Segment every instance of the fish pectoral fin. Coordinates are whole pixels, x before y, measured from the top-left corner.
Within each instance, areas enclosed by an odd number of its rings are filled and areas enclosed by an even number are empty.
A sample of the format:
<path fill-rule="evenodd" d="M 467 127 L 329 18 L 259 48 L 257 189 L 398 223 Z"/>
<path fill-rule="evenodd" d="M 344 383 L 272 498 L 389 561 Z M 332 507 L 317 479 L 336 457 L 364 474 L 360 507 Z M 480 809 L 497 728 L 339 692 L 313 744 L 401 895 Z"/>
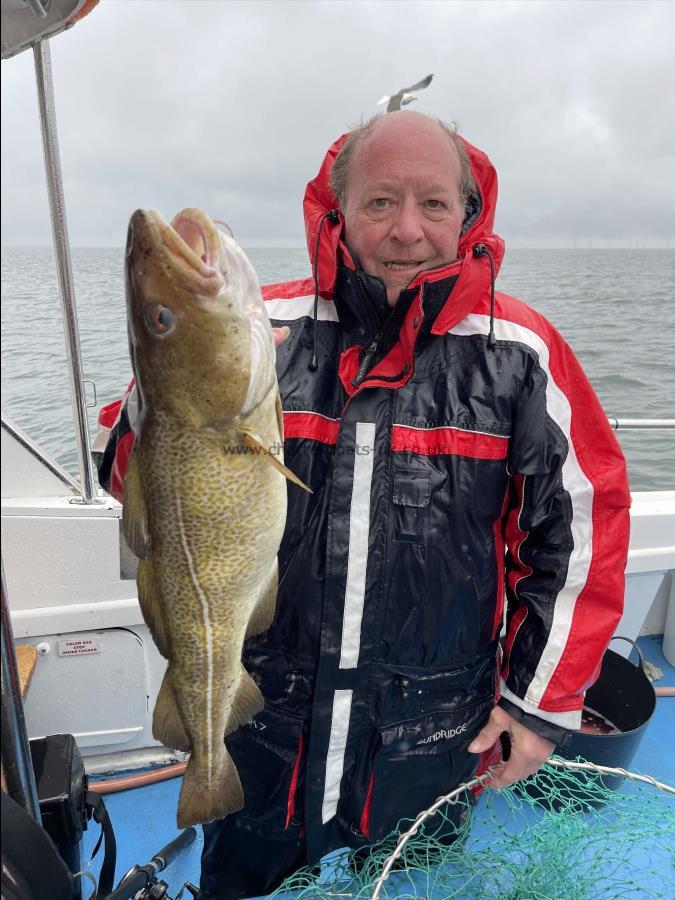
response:
<path fill-rule="evenodd" d="M 264 699 L 256 683 L 242 665 L 240 671 L 240 681 L 234 699 L 224 735 L 230 734 L 242 725 L 250 723 L 254 716 L 264 709 Z"/>
<path fill-rule="evenodd" d="M 223 818 L 230 813 L 240 810 L 244 805 L 244 794 L 236 767 L 227 750 L 223 749 L 222 757 L 214 768 L 213 761 L 210 767 L 207 761 L 191 756 L 185 771 L 178 805 L 177 820 L 178 829 L 192 825 L 203 824 Z"/>
<path fill-rule="evenodd" d="M 124 485 L 123 520 L 123 533 L 128 546 L 139 559 L 143 559 L 148 556 L 149 546 L 149 534 L 146 508 L 143 491 L 138 454 L 134 451 L 130 457 L 126 472 Z"/>
<path fill-rule="evenodd" d="M 154 738 L 167 747 L 183 751 L 190 750 L 191 745 L 177 705 L 175 691 L 170 668 L 167 668 L 158 695 L 153 715 L 152 732 Z"/>
<path fill-rule="evenodd" d="M 276 608 L 276 602 L 278 587 L 278 560 L 275 558 L 271 573 L 267 584 L 263 590 L 250 618 L 246 633 L 246 637 L 254 636 L 262 633 L 268 629 L 272 623 Z"/>
<path fill-rule="evenodd" d="M 137 583 L 139 604 L 145 621 L 153 639 L 160 653 L 164 658 L 168 659 L 170 655 L 170 637 L 163 617 L 161 602 L 157 589 L 154 577 L 154 569 L 151 561 L 146 559 L 140 559 L 137 574 Z"/>
<path fill-rule="evenodd" d="M 276 468 L 287 479 L 310 493 L 313 493 L 311 489 L 289 469 L 272 454 L 269 449 L 265 447 L 261 439 L 250 431 L 239 428 L 237 430 L 246 446 L 253 451 L 260 454 Z"/>

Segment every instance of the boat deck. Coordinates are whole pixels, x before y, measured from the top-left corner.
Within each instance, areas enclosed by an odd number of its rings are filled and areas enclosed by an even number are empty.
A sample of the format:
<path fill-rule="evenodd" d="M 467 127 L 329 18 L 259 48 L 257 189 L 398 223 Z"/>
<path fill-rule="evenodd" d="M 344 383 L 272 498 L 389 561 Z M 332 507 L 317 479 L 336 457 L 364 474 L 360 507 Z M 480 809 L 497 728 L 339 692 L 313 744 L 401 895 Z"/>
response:
<path fill-rule="evenodd" d="M 116 881 L 135 864 L 144 865 L 162 847 L 178 835 L 175 818 L 181 780 L 174 779 L 138 789 L 107 795 L 105 799 L 115 831 L 117 843 L 117 858 Z M 634 772 L 651 776 L 670 785 L 675 785 L 675 698 L 659 697 L 654 715 L 645 732 L 641 743 L 629 768 Z M 185 880 L 198 886 L 202 843 L 201 829 L 197 829 L 198 837 L 194 844 L 182 853 L 159 877 L 168 882 L 170 896 L 175 897 Z M 662 655 L 662 635 L 640 637 L 638 643 L 646 660 L 663 671 L 663 678 L 654 684 L 658 687 L 675 687 L 675 670 Z M 83 864 L 87 864 L 99 834 L 99 827 L 91 822 L 84 838 L 82 853 Z M 86 867 L 97 876 L 102 853 Z M 635 661 L 637 655 L 633 652 L 630 660 Z"/>

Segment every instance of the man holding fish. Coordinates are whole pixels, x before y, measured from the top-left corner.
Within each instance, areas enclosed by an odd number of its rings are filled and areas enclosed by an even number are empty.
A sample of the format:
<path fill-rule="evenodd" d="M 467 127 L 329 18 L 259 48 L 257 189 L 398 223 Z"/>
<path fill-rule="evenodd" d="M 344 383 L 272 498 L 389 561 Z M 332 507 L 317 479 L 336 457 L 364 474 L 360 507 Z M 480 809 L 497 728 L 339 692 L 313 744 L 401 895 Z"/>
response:
<path fill-rule="evenodd" d="M 172 228 L 150 214 L 135 214 L 152 239 L 130 236 L 128 255 L 131 343 L 141 400 L 140 425 L 130 421 L 137 397 L 132 391 L 117 414 L 100 472 L 102 484 L 133 507 L 125 533 L 140 557 L 139 599 L 154 637 L 170 663 L 155 714 L 155 734 L 168 745 L 193 749 L 190 775 L 181 795 L 179 823 L 225 817 L 206 825 L 201 884 L 205 900 L 267 894 L 295 869 L 338 847 L 370 844 L 499 757 L 494 746 L 511 751 L 491 786 L 503 787 L 536 771 L 568 732 L 579 727 L 584 692 L 593 681 L 622 609 L 629 499 L 624 460 L 599 403 L 571 350 L 543 316 L 493 287 L 505 245 L 492 231 L 497 192 L 495 171 L 485 155 L 434 119 L 402 110 L 382 116 L 336 141 L 306 191 L 304 208 L 313 278 L 263 288 L 264 305 L 275 329 L 276 369 L 284 421 L 268 371 L 273 338 L 260 315 L 250 268 L 233 241 L 195 210 L 180 215 Z M 185 351 L 170 350 L 162 375 L 142 333 L 149 325 L 180 331 L 176 315 L 192 322 Z M 214 316 L 209 297 L 222 307 L 212 321 L 173 310 L 177 279 L 152 269 L 159 249 L 181 272 L 181 289 L 199 296 L 198 306 Z M 274 561 L 284 517 L 284 475 L 288 478 L 286 519 L 278 555 L 278 599 Z M 500 643 L 506 601 L 506 635 Z"/>

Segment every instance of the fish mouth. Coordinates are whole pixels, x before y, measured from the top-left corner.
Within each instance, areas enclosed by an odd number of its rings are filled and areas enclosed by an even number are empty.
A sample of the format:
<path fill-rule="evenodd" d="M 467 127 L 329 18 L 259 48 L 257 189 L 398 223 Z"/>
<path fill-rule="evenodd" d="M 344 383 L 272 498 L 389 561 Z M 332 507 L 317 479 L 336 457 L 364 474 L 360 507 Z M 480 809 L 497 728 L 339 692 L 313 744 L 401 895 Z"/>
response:
<path fill-rule="evenodd" d="M 156 241 L 165 252 L 172 264 L 184 274 L 197 279 L 210 292 L 219 290 L 224 281 L 220 265 L 220 242 L 218 230 L 208 215 L 197 209 L 186 209 L 176 215 L 169 224 L 157 211 L 139 212 Z"/>

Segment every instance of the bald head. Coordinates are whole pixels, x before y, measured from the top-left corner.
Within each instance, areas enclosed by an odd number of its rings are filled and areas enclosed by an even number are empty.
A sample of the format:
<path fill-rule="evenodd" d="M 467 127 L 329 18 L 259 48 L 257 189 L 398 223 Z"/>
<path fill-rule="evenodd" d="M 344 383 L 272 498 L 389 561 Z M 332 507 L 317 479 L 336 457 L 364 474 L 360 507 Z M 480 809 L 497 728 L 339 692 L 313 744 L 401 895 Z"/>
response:
<path fill-rule="evenodd" d="M 465 201 L 462 188 L 462 159 L 452 135 L 437 121 L 416 112 L 401 111 L 387 114 L 368 123 L 350 136 L 334 165 L 333 187 L 339 197 L 345 223 L 345 239 L 352 255 L 365 272 L 381 279 L 386 287 L 388 302 L 393 306 L 402 290 L 422 271 L 440 266 L 456 259 L 459 239 L 464 218 Z"/>
<path fill-rule="evenodd" d="M 426 141 L 436 136 L 445 144 L 449 144 L 451 155 L 455 157 L 459 164 L 459 190 L 464 202 L 475 189 L 470 162 L 461 139 L 453 128 L 440 120 L 417 112 L 402 110 L 374 117 L 352 131 L 337 156 L 331 171 L 331 187 L 343 210 L 345 206 L 349 184 L 349 178 L 354 158 L 359 155 L 358 151 L 376 138 L 381 141 L 384 148 L 392 148 L 402 140 L 413 143 L 419 138 Z M 450 166 L 455 167 L 453 161 Z"/>

